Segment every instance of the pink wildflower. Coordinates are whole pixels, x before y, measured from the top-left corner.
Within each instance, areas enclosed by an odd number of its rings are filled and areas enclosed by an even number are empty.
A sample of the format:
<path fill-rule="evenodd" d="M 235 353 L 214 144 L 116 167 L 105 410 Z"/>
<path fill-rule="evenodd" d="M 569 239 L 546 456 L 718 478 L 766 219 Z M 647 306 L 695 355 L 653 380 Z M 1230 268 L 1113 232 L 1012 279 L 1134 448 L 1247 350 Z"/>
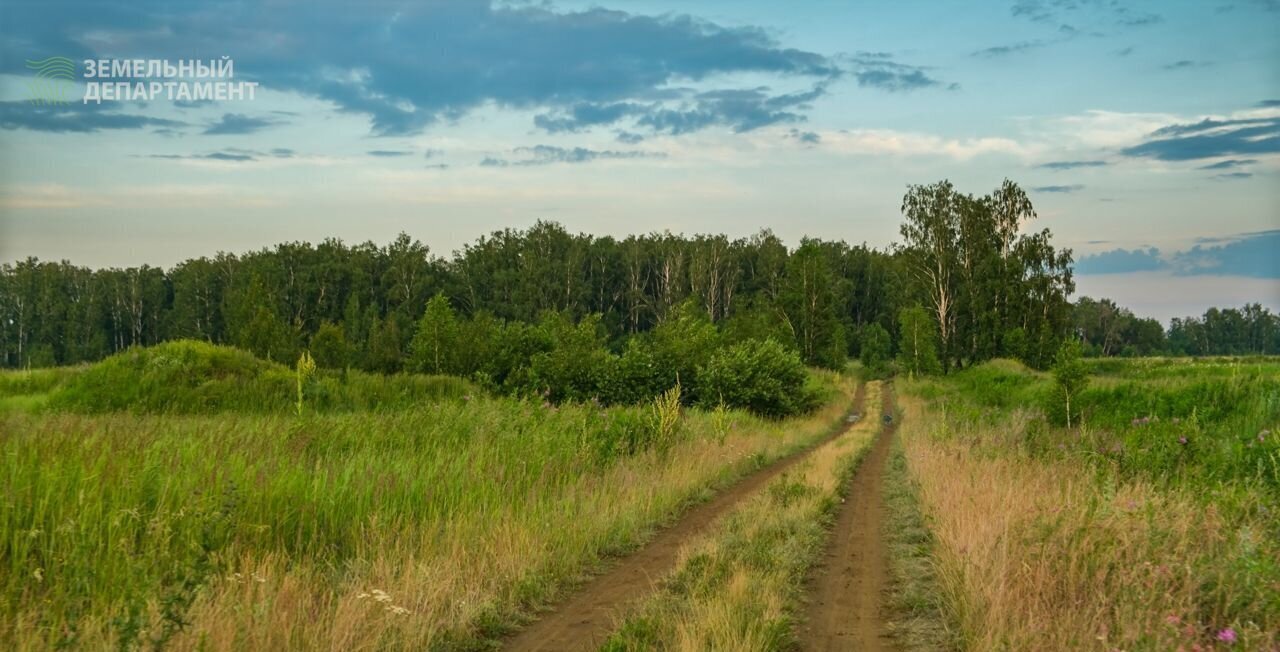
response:
<path fill-rule="evenodd" d="M 1233 628 L 1228 627 L 1218 632 L 1216 638 L 1218 641 L 1233 645 L 1237 640 L 1237 636 Z"/>

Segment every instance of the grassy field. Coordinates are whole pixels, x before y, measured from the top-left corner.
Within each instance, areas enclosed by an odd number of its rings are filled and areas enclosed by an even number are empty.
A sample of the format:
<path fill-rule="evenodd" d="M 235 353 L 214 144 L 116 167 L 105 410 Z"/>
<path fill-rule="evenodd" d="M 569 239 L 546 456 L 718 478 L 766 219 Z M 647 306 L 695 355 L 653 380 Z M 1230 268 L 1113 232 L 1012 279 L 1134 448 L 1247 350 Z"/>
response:
<path fill-rule="evenodd" d="M 425 377 L 391 378 L 371 389 L 347 390 L 351 381 L 333 378 L 332 402 L 296 415 L 289 404 L 292 390 L 259 406 L 239 384 L 262 390 L 261 373 L 246 381 L 228 373 L 168 388 L 149 379 L 147 393 L 126 411 L 102 405 L 94 390 L 129 378 L 117 367 L 0 375 L 0 392 L 11 402 L 0 418 L 0 534 L 1 648 L 21 650 L 62 646 L 228 650 L 255 649 L 476 649 L 566 590 L 604 558 L 634 547 L 679 509 L 734 478 L 822 436 L 838 423 L 852 396 L 853 382 L 827 373 L 820 378 L 829 391 L 825 406 L 809 416 L 772 422 L 742 412 L 681 409 L 673 404 L 606 408 L 490 397 Z M 215 366 L 239 368 L 251 360 L 229 360 Z M 385 405 L 364 397 L 386 395 L 397 399 Z"/>
<path fill-rule="evenodd" d="M 1280 423 L 1280 361 L 1265 359 L 1187 361 L 1155 360 L 1094 362 L 1091 387 L 1082 395 L 1084 426 L 1070 430 L 1050 425 L 1042 416 L 1051 409 L 1051 379 L 1007 362 L 990 363 L 945 378 L 903 383 L 905 461 L 928 524 L 943 610 L 968 650 L 1064 649 L 1135 650 L 1202 649 L 1217 646 L 1267 650 L 1280 646 L 1280 444 L 1273 434 Z"/>
<path fill-rule="evenodd" d="M 771 421 L 741 411 L 686 409 L 674 392 L 630 407 L 493 396 L 456 377 L 327 372 L 308 375 L 234 351 L 191 342 L 126 353 L 88 367 L 0 373 L 0 649 L 493 649 L 505 634 L 563 598 L 611 558 L 635 549 L 687 507 L 746 474 L 826 436 L 839 425 L 857 384 L 849 376 L 810 372 L 827 397 L 822 407 L 806 416 Z M 1092 360 L 1076 428 L 1059 426 L 1053 376 L 1000 360 L 946 375 L 895 380 L 902 427 L 882 479 L 891 588 L 882 615 L 902 650 L 1275 648 L 1280 642 L 1280 369 L 1280 359 Z M 868 419 L 817 449 L 684 544 L 679 561 L 657 591 L 618 614 L 609 650 L 784 650 L 802 634 L 807 576 L 830 541 L 846 481 L 880 425 Z M 877 414 L 882 383 L 870 382 L 863 412 Z"/>

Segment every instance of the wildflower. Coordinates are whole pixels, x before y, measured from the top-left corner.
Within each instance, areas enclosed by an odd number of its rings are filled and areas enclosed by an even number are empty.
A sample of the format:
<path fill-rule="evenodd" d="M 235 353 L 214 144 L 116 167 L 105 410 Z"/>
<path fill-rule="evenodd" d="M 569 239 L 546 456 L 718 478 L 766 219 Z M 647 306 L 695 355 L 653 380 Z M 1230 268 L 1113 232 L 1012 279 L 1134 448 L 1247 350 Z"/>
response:
<path fill-rule="evenodd" d="M 1218 632 L 1216 638 L 1218 641 L 1233 645 L 1237 640 L 1237 636 L 1233 628 L 1228 627 Z"/>
<path fill-rule="evenodd" d="M 1181 620 L 1179 616 L 1174 614 L 1170 614 L 1165 619 L 1167 624 L 1171 625 L 1175 625 L 1180 624 Z"/>
<path fill-rule="evenodd" d="M 1184 436 L 1180 436 L 1178 440 L 1180 444 L 1184 446 L 1188 444 L 1188 438 Z"/>

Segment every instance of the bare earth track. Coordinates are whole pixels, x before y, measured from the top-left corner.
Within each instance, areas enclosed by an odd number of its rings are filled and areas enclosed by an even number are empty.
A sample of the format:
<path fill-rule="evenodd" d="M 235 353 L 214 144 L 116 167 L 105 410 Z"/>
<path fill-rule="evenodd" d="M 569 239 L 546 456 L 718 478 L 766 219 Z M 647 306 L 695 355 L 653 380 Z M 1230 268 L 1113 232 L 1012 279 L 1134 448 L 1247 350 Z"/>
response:
<path fill-rule="evenodd" d="M 602 574 L 591 579 L 568 599 L 511 637 L 503 649 L 522 652 L 538 650 L 559 651 L 596 649 L 612 631 L 617 615 L 626 604 L 650 594 L 661 580 L 674 569 L 682 545 L 708 529 L 717 518 L 762 488 L 770 481 L 818 447 L 841 436 L 851 425 L 847 420 L 842 426 L 814 443 L 748 475 L 704 503 L 692 507 L 640 549 L 620 559 Z M 856 391 L 852 412 L 862 413 L 866 387 L 861 384 Z"/>
<path fill-rule="evenodd" d="M 861 651 L 886 651 L 896 649 L 887 633 L 883 610 L 888 581 L 888 550 L 882 530 L 885 518 L 882 490 L 884 472 L 897 422 L 896 418 L 885 426 L 855 472 L 833 529 L 827 551 L 808 579 L 806 594 L 810 596 L 805 621 L 798 632 L 802 649 L 816 652 L 856 650 Z M 882 390 L 882 414 L 893 414 L 892 386 L 885 384 Z"/>

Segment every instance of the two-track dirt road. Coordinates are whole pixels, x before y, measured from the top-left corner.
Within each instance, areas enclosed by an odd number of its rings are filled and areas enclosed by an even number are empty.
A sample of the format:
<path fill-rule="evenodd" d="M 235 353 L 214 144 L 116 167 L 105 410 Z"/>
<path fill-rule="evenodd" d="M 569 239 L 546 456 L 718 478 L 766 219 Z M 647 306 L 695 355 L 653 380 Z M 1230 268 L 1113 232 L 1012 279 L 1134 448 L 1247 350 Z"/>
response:
<path fill-rule="evenodd" d="M 627 605 L 656 591 L 662 579 L 674 570 L 682 546 L 709 529 L 715 521 L 822 445 L 839 437 L 852 425 L 847 419 L 843 427 L 809 446 L 748 475 L 704 503 L 691 508 L 641 548 L 619 560 L 577 590 L 570 597 L 509 638 L 503 648 L 512 651 L 563 651 L 596 649 L 607 638 Z M 833 543 L 821 565 L 814 572 L 812 605 L 821 605 L 802 629 L 801 636 L 805 649 L 826 650 L 885 649 L 889 647 L 860 647 L 855 641 L 881 641 L 879 622 L 874 620 L 885 579 L 879 485 L 891 429 L 890 425 L 883 430 L 860 466 L 833 533 Z M 866 386 L 859 386 L 851 412 L 877 419 L 879 414 L 864 414 Z M 892 405 L 885 385 L 883 405 Z M 861 637 L 864 628 L 872 627 L 870 638 Z M 877 547 L 872 554 L 864 554 L 867 546 Z M 840 577 L 853 577 L 853 582 L 841 582 Z M 842 617 L 838 610 L 849 608 Z M 854 639 L 844 635 L 854 631 Z"/>

